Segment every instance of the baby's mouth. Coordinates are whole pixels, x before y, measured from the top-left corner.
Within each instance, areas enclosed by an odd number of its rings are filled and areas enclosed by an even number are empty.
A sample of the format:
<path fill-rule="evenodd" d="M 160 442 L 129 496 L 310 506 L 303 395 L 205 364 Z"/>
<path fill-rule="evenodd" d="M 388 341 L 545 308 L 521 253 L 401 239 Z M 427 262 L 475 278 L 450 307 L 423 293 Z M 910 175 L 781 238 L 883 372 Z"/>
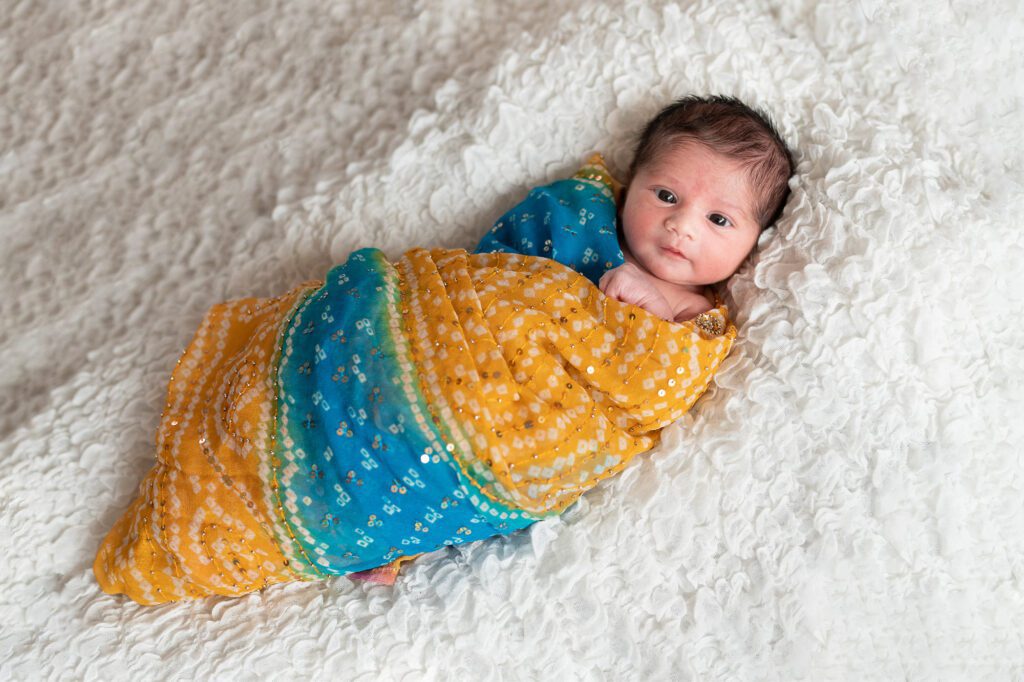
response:
<path fill-rule="evenodd" d="M 662 250 L 671 257 L 678 259 L 684 259 L 686 258 L 685 254 L 671 247 L 667 246 L 663 246 Z"/>

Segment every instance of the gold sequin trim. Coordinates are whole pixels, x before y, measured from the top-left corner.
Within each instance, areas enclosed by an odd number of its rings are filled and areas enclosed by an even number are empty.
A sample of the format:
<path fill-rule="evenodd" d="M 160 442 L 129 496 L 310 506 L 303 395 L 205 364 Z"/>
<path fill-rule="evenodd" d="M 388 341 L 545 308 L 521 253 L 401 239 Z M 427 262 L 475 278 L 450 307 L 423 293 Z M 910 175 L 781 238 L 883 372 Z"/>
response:
<path fill-rule="evenodd" d="M 713 337 L 721 336 L 725 330 L 725 324 L 721 317 L 710 312 L 705 312 L 697 315 L 694 321 L 699 330 L 706 336 Z"/>

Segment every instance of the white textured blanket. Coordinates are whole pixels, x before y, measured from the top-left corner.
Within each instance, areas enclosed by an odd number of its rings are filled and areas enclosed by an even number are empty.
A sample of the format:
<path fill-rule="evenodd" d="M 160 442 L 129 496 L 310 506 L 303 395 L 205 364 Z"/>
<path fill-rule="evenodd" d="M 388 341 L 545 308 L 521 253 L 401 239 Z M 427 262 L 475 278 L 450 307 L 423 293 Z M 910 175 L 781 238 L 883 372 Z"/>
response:
<path fill-rule="evenodd" d="M 1023 288 L 1024 68 L 1020 7 L 1016 1 L 903 4 L 846 0 L 390 2 L 70 1 L 1 3 L 0 31 L 0 679 L 133 679 L 569 680 L 1024 679 L 1024 363 Z M 530 187 L 568 173 L 594 149 L 623 171 L 637 126 L 673 97 L 693 92 L 734 94 L 773 113 L 800 161 L 793 200 L 729 289 L 741 336 L 715 387 L 658 450 L 588 496 L 566 517 L 517 536 L 433 555 L 406 569 L 395 587 L 336 581 L 278 586 L 248 597 L 145 608 L 101 593 L 90 571 L 97 544 L 129 502 L 153 458 L 153 439 L 171 369 L 207 307 L 225 298 L 273 294 L 324 272 L 358 246 L 378 245 L 392 257 L 414 245 L 472 246 L 488 225 Z"/>

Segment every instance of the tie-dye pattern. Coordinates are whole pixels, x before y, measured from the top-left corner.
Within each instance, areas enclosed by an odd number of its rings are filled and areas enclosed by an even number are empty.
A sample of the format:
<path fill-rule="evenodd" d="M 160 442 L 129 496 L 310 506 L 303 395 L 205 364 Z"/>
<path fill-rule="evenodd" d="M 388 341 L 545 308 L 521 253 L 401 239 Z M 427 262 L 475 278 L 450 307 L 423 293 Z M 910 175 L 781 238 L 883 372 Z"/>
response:
<path fill-rule="evenodd" d="M 525 527 L 538 518 L 561 512 L 599 481 L 620 471 L 633 457 L 656 444 L 659 430 L 683 414 L 705 389 L 736 337 L 723 305 L 693 322 L 674 324 L 602 295 L 589 277 L 551 259 L 517 254 L 413 249 L 392 265 L 378 250 L 363 249 L 329 272 L 324 282 L 302 285 L 281 298 L 238 300 L 213 307 L 174 371 L 157 439 L 158 460 L 135 501 L 105 539 L 93 567 L 104 591 L 124 593 L 144 604 L 216 594 L 240 595 L 274 583 L 366 571 L 372 577 L 419 553 Z M 574 184 L 584 201 L 590 201 L 599 181 Z"/>

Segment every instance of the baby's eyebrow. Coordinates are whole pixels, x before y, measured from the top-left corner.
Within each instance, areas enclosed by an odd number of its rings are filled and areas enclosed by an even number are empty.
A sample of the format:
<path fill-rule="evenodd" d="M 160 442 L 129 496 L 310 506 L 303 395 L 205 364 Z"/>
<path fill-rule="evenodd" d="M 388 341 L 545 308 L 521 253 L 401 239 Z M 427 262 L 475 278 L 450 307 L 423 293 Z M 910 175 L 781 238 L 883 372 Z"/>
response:
<path fill-rule="evenodd" d="M 716 203 L 731 213 L 736 213 L 749 220 L 752 220 L 752 217 L 741 207 L 730 203 L 725 201 L 717 201 Z"/>

